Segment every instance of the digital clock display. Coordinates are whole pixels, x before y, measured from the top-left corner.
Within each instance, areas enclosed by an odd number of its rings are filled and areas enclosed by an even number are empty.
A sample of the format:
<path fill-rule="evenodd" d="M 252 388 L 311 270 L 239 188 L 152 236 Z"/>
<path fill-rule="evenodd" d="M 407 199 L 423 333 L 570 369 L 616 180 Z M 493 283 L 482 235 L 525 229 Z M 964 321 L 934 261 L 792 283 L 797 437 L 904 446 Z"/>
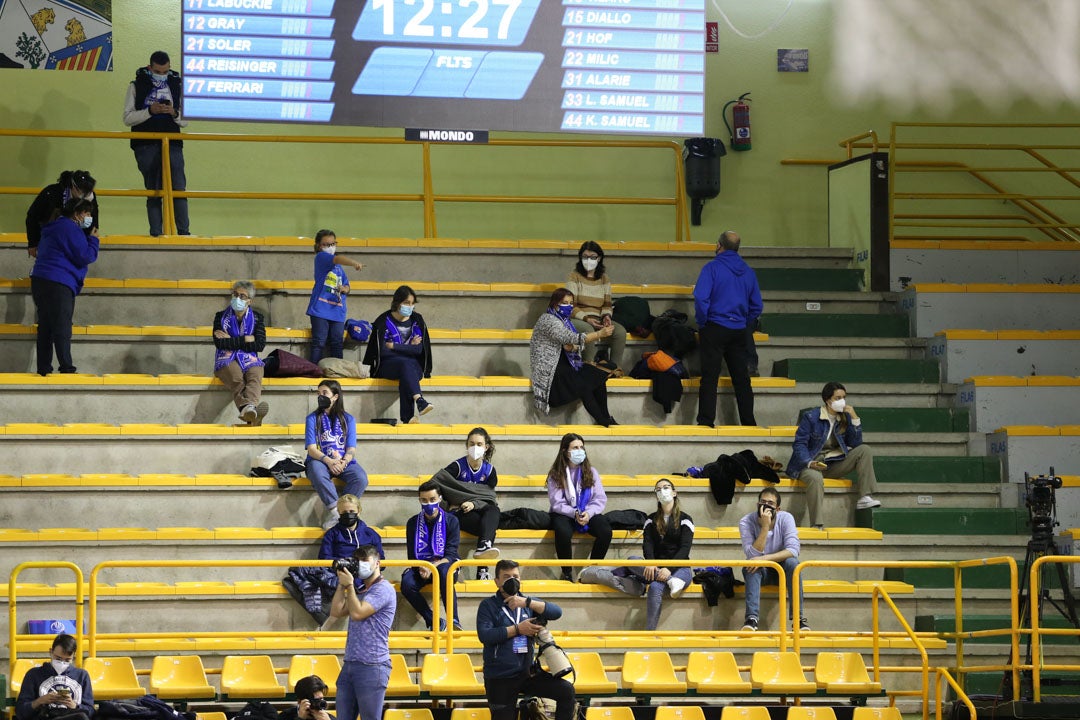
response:
<path fill-rule="evenodd" d="M 705 0 L 310 0 L 182 0 L 185 113 L 188 118 L 397 127 L 429 126 L 540 132 L 591 132 L 690 136 L 704 133 Z"/>

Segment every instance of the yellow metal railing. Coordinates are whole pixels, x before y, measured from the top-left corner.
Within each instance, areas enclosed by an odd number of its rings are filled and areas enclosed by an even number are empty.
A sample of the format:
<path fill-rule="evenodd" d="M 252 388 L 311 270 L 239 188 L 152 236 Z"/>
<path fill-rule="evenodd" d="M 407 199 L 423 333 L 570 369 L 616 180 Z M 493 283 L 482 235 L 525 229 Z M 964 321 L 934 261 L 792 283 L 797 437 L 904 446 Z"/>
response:
<path fill-rule="evenodd" d="M 85 609 L 82 602 L 84 595 L 84 576 L 82 570 L 74 563 L 63 561 L 53 561 L 49 562 L 26 562 L 18 564 L 10 573 L 8 587 L 9 647 L 9 660 L 13 668 L 17 659 L 17 639 L 24 636 L 17 635 L 17 610 L 18 578 L 25 569 L 39 569 L 58 568 L 72 571 L 75 577 L 75 593 L 76 603 L 75 634 L 79 650 L 83 651 L 84 623 L 84 613 Z M 75 661 L 77 665 L 81 666 L 81 655 L 77 654 Z"/>
<path fill-rule="evenodd" d="M 1080 671 L 1080 660 L 1065 664 L 1044 664 L 1042 654 L 1042 639 L 1044 635 L 1071 636 L 1080 640 L 1080 630 L 1073 628 L 1053 629 L 1040 627 L 1038 606 L 1042 591 L 1041 582 L 1041 569 L 1051 563 L 1080 563 L 1080 556 L 1041 556 L 1033 562 L 1029 570 L 1028 597 L 1034 599 L 1028 603 L 1031 622 L 1031 642 L 1032 664 L 1023 668 L 1032 672 L 1033 701 L 1037 703 L 1041 701 L 1041 674 L 1043 670 L 1054 670 L 1075 672 Z"/>
<path fill-rule="evenodd" d="M 674 211 L 674 241 L 690 241 L 690 231 L 686 207 L 685 180 L 681 145 L 674 141 L 606 140 L 491 139 L 483 147 L 573 148 L 584 149 L 662 150 L 672 153 L 674 177 L 674 192 L 669 196 L 593 195 L 512 195 L 436 193 L 431 157 L 433 149 L 446 144 L 408 141 L 402 138 L 382 137 L 256 135 L 209 133 L 183 133 L 181 139 L 186 143 L 212 142 L 413 146 L 421 150 L 418 166 L 421 190 L 415 193 L 321 193 L 175 190 L 172 186 L 167 143 L 178 136 L 164 133 L 11 129 L 0 128 L 0 137 L 32 137 L 103 140 L 154 140 L 162 143 L 162 189 L 158 191 L 98 188 L 94 192 L 103 196 L 162 197 L 163 226 L 167 234 L 175 234 L 176 227 L 172 204 L 174 198 L 285 200 L 329 200 L 407 202 L 422 204 L 424 235 L 431 238 L 438 237 L 436 207 L 437 203 L 550 204 L 575 205 L 629 205 L 671 207 Z M 0 194 L 37 194 L 41 188 L 0 186 Z M 262 152 L 259 157 L 268 163 L 272 153 Z M 472 146 L 452 145 L 455 149 Z"/>

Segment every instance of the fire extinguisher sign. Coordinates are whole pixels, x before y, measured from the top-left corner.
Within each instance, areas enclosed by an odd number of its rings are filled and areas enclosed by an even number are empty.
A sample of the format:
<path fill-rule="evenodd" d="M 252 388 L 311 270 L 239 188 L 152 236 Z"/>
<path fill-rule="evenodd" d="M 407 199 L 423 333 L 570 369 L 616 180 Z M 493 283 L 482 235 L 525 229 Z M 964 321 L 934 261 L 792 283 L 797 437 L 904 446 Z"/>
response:
<path fill-rule="evenodd" d="M 705 32 L 706 36 L 705 49 L 706 53 L 718 53 L 718 49 L 719 31 L 718 22 L 713 21 L 711 22 L 706 22 Z"/>

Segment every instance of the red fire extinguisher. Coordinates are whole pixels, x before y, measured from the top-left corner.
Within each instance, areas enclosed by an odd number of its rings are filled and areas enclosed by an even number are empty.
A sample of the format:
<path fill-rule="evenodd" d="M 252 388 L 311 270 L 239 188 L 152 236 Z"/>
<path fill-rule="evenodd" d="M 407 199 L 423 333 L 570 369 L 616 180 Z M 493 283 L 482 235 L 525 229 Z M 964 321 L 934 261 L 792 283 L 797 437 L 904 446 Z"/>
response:
<path fill-rule="evenodd" d="M 749 92 L 740 95 L 737 100 L 730 101 L 724 105 L 722 112 L 723 119 L 731 137 L 731 149 L 735 151 L 751 150 L 751 140 Z M 733 130 L 727 119 L 727 110 L 728 106 L 733 106 L 732 113 Z"/>

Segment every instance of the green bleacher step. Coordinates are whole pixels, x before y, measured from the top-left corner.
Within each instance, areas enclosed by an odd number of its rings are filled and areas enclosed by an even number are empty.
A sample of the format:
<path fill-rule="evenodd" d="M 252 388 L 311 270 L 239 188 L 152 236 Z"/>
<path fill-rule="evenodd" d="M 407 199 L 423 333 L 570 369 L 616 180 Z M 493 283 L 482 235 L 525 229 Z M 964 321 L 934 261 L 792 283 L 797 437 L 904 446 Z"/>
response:
<path fill-rule="evenodd" d="M 855 511 L 855 526 L 875 529 L 887 534 L 946 535 L 1028 535 L 1030 530 L 1026 527 L 1027 513 L 1026 509 L 1002 508 L 895 508 L 883 507 Z"/>
<path fill-rule="evenodd" d="M 954 588 L 954 574 L 951 568 L 885 568 L 884 579 L 907 583 L 920 588 Z M 963 569 L 962 578 L 962 589 L 1001 589 L 1009 587 L 1009 575 L 1008 566 L 1002 564 L 971 567 Z M 1044 583 L 1048 581 L 1051 588 L 1058 589 L 1061 585 L 1056 570 L 1051 568 L 1044 577 Z M 1019 579 L 1026 578 L 1025 564 L 1021 560 L 1018 564 Z"/>
<path fill-rule="evenodd" d="M 857 409 L 865 429 L 875 432 L 966 432 L 969 426 L 968 409 L 940 408 L 869 408 L 863 407 Z"/>
<path fill-rule="evenodd" d="M 857 291 L 862 290 L 864 271 L 860 269 L 846 268 L 754 268 L 761 290 L 794 291 Z"/>
<path fill-rule="evenodd" d="M 1044 700 L 1048 695 L 1061 696 L 1080 696 L 1080 674 L 1052 673 L 1044 673 L 1040 675 L 1041 679 L 1042 692 Z M 965 674 L 963 684 L 965 691 L 968 695 L 996 695 L 1000 693 L 1003 672 L 976 672 Z"/>
<path fill-rule="evenodd" d="M 1011 623 L 1010 616 L 1005 614 L 997 615 L 965 615 L 963 617 L 963 627 L 965 632 L 1009 628 Z M 949 614 L 939 615 L 916 615 L 914 631 L 942 633 L 954 632 L 956 627 L 955 615 Z M 1042 627 L 1057 629 L 1065 629 L 1073 627 L 1069 621 L 1060 615 L 1051 607 L 1047 607 L 1040 625 Z M 1044 644 L 1065 645 L 1078 645 L 1080 641 L 1075 637 L 1047 635 L 1042 638 Z M 1003 636 L 980 638 L 967 638 L 964 643 L 997 644 L 1006 644 L 1010 641 L 1007 636 Z"/>
<path fill-rule="evenodd" d="M 823 383 L 836 380 L 846 384 L 859 383 L 940 383 L 940 368 L 936 360 L 898 359 L 849 359 L 837 360 L 806 358 L 790 358 L 774 362 L 772 376 L 786 377 L 802 382 Z"/>
<path fill-rule="evenodd" d="M 849 337 L 904 338 L 909 337 L 909 323 L 907 315 L 881 314 L 831 313 L 827 314 L 811 313 L 773 313 L 765 312 L 761 317 L 763 331 L 775 336 L 816 337 Z"/>
<path fill-rule="evenodd" d="M 1001 464 L 999 459 L 994 457 L 912 457 L 878 456 L 873 459 L 877 482 L 902 484 L 921 483 L 937 484 L 944 483 L 1001 483 Z M 864 417 L 869 409 L 859 409 L 860 415 Z"/>

